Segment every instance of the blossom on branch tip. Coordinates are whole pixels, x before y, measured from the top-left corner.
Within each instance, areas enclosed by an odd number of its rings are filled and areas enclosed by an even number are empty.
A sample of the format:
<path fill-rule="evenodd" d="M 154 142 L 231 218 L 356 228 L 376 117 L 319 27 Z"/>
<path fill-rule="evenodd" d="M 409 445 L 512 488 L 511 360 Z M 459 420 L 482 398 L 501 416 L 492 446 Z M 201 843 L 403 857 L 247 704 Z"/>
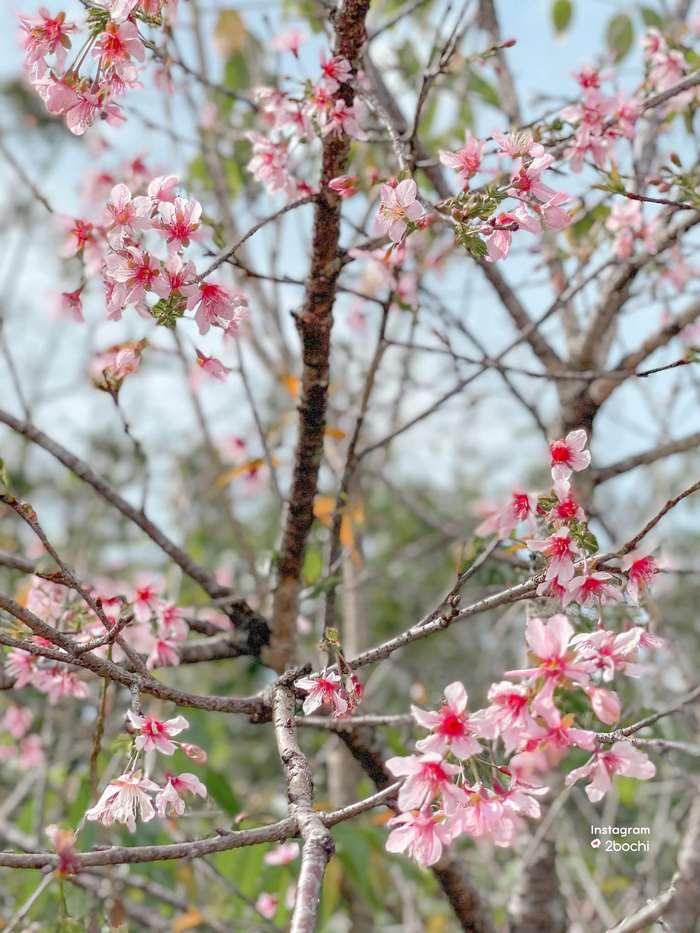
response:
<path fill-rule="evenodd" d="M 303 711 L 306 715 L 310 715 L 322 706 L 330 707 L 334 718 L 341 718 L 349 712 L 349 703 L 346 692 L 339 675 L 333 671 L 328 673 L 314 674 L 300 679 L 295 682 L 295 686 L 307 692 L 303 705 Z"/>
<path fill-rule="evenodd" d="M 394 243 L 400 243 L 406 235 L 409 223 L 415 223 L 424 215 L 424 211 L 417 198 L 417 187 L 414 179 L 405 179 L 394 186 L 387 184 L 381 186 L 381 202 L 375 223 L 378 233 L 387 234 Z"/>
<path fill-rule="evenodd" d="M 570 772 L 565 781 L 567 788 L 583 778 L 590 778 L 591 782 L 585 788 L 587 796 L 591 802 L 599 802 L 612 787 L 612 777 L 616 774 L 646 780 L 653 778 L 656 772 L 655 766 L 642 751 L 635 748 L 628 742 L 618 741 L 608 751 L 598 751 L 587 764 Z"/>
<path fill-rule="evenodd" d="M 133 745 L 139 750 L 146 752 L 153 750 L 169 756 L 174 753 L 179 743 L 175 743 L 170 740 L 189 727 L 188 721 L 182 716 L 178 716 L 172 719 L 164 721 L 145 715 L 138 714 L 130 709 L 127 713 L 127 718 L 132 728 L 138 732 Z"/>
<path fill-rule="evenodd" d="M 164 818 L 171 816 L 182 816 L 185 811 L 185 803 L 181 795 L 185 792 L 198 795 L 204 800 L 207 796 L 207 790 L 203 783 L 192 773 L 183 773 L 178 775 L 166 774 L 166 785 L 157 792 L 155 799 L 155 808 L 159 817 Z"/>
<path fill-rule="evenodd" d="M 648 588 L 659 569 L 656 559 L 651 555 L 645 554 L 638 549 L 625 556 L 622 563 L 622 569 L 627 573 L 627 592 L 634 603 L 638 604 L 640 594 Z"/>

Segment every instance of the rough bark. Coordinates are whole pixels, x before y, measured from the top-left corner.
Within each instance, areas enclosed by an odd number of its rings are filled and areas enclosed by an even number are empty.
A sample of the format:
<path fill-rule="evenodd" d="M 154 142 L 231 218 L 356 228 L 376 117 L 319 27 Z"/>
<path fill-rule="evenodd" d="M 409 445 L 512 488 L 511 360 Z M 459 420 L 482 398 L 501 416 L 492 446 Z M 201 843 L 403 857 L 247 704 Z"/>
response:
<path fill-rule="evenodd" d="M 296 625 L 301 572 L 306 542 L 314 517 L 313 511 L 324 440 L 330 367 L 330 345 L 337 280 L 342 267 L 339 251 L 341 200 L 328 186 L 331 179 L 343 173 L 347 167 L 350 144 L 349 136 L 342 133 L 328 135 L 323 142 L 320 188 L 314 215 L 311 261 L 303 306 L 296 319 L 301 342 L 303 365 L 299 407 L 299 430 L 295 454 L 292 482 L 278 565 L 274 598 L 271 642 L 264 653 L 267 662 L 280 672 L 293 660 L 296 647 Z M 346 58 L 354 67 L 366 39 L 365 22 L 370 0 L 345 0 L 336 14 L 334 24 L 336 36 L 334 54 Z M 335 94 L 349 105 L 355 100 L 351 85 L 343 84 Z"/>

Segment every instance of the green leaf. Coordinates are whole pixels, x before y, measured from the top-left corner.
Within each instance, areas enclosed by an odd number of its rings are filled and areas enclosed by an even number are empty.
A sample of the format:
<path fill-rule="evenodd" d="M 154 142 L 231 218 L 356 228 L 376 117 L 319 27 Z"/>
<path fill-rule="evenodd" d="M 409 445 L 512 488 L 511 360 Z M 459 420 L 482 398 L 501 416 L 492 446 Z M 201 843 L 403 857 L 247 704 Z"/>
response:
<path fill-rule="evenodd" d="M 303 576 L 306 584 L 311 585 L 317 582 L 321 576 L 323 569 L 323 558 L 319 549 L 310 546 L 305 555 L 303 565 Z"/>
<path fill-rule="evenodd" d="M 630 52 L 634 38 L 634 28 L 631 18 L 626 14 L 620 13 L 612 17 L 607 25 L 606 38 L 607 46 L 614 57 L 615 63 L 620 61 Z"/>
<path fill-rule="evenodd" d="M 662 29 L 664 24 L 661 15 L 655 10 L 647 6 L 642 6 L 640 10 L 642 18 L 646 26 L 655 28 Z"/>
<path fill-rule="evenodd" d="M 551 10 L 552 21 L 555 33 L 560 35 L 566 31 L 571 22 L 573 14 L 573 5 L 572 0 L 554 0 Z"/>
<path fill-rule="evenodd" d="M 479 75 L 473 72 L 469 75 L 468 88 L 482 98 L 486 103 L 496 108 L 500 108 L 500 98 L 498 93 L 492 85 Z"/>
<path fill-rule="evenodd" d="M 239 802 L 233 792 L 226 778 L 219 772 L 211 768 L 206 768 L 203 782 L 212 798 L 229 814 L 234 815 L 240 812 L 241 808 Z"/>
<path fill-rule="evenodd" d="M 0 492 L 6 490 L 9 486 L 9 478 L 4 460 L 0 457 Z"/>

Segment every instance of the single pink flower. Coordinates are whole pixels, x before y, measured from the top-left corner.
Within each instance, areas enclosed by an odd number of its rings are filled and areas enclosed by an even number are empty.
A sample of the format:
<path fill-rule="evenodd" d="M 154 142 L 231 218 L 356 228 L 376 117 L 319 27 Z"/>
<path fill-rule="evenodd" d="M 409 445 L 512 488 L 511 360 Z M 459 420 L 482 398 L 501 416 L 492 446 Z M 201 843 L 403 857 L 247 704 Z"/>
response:
<path fill-rule="evenodd" d="M 620 720 L 621 710 L 620 702 L 616 693 L 599 686 L 592 686 L 586 689 L 593 710 L 598 719 L 608 725 L 612 725 Z"/>
<path fill-rule="evenodd" d="M 533 712 L 546 718 L 553 715 L 553 693 L 557 686 L 569 681 L 584 687 L 588 685 L 594 665 L 577 657 L 573 639 L 574 631 L 566 616 L 558 614 L 545 621 L 538 618 L 532 618 L 528 621 L 526 629 L 526 639 L 530 652 L 538 663 L 535 667 L 505 672 L 506 676 L 525 677 L 543 681 L 532 706 Z"/>
<path fill-rule="evenodd" d="M 88 821 L 98 821 L 106 826 L 111 826 L 116 822 L 125 824 L 131 833 L 135 832 L 137 814 L 143 822 L 149 822 L 156 814 L 149 794 L 160 790 L 159 786 L 143 776 L 139 770 L 124 773 L 109 783 L 95 805 L 86 812 L 85 816 Z"/>
<path fill-rule="evenodd" d="M 265 864 L 275 866 L 288 864 L 293 861 L 298 857 L 300 851 L 298 843 L 292 842 L 288 842 L 277 846 L 266 853 L 263 860 Z"/>
<path fill-rule="evenodd" d="M 651 583 L 655 574 L 659 572 L 658 564 L 655 558 L 640 551 L 636 550 L 627 555 L 622 562 L 622 569 L 627 573 L 627 593 L 636 605 L 639 601 L 639 595 L 647 589 Z"/>
<path fill-rule="evenodd" d="M 358 180 L 358 176 L 342 175 L 334 178 L 329 182 L 328 187 L 336 193 L 343 199 L 351 197 L 358 192 L 356 185 Z"/>
<path fill-rule="evenodd" d="M 566 786 L 570 786 L 580 779 L 591 778 L 591 782 L 585 788 L 588 798 L 593 802 L 599 801 L 612 787 L 612 777 L 616 774 L 646 780 L 653 778 L 657 769 L 644 753 L 634 747 L 628 742 L 621 741 L 613 744 L 609 750 L 597 752 L 587 764 L 570 772 L 565 779 Z"/>
<path fill-rule="evenodd" d="M 227 380 L 232 370 L 224 365 L 218 358 L 206 356 L 197 349 L 197 365 L 208 375 L 212 378 L 223 382 Z"/>
<path fill-rule="evenodd" d="M 386 184 L 381 186 L 381 201 L 378 215 L 376 219 L 376 226 L 379 233 L 387 234 L 394 243 L 400 243 L 406 234 L 409 223 L 415 223 L 424 213 L 423 209 L 417 199 L 417 187 L 414 179 L 404 179 L 396 187 Z"/>
<path fill-rule="evenodd" d="M 330 707 L 334 718 L 341 718 L 348 713 L 349 705 L 347 695 L 339 675 L 333 671 L 328 673 L 314 674 L 297 680 L 294 685 L 308 692 L 303 704 L 303 712 L 308 716 L 322 706 Z"/>
<path fill-rule="evenodd" d="M 172 738 L 190 726 L 188 722 L 182 715 L 169 720 L 162 721 L 150 716 L 134 713 L 133 710 L 128 710 L 127 715 L 130 724 L 138 733 L 134 745 L 139 750 L 146 751 L 155 750 L 165 755 L 172 755 L 179 743 L 171 742 Z"/>
<path fill-rule="evenodd" d="M 428 809 L 417 813 L 405 812 L 391 819 L 387 825 L 393 829 L 386 841 L 386 850 L 395 853 L 405 853 L 421 865 L 428 866 L 436 863 L 442 855 L 443 850 L 452 840 L 452 835 L 442 817 Z"/>
<path fill-rule="evenodd" d="M 454 152 L 440 150 L 439 155 L 440 162 L 458 172 L 464 183 L 464 188 L 468 187 L 469 181 L 479 170 L 484 151 L 485 143 L 479 140 L 468 131 L 465 135 L 465 146 Z"/>
<path fill-rule="evenodd" d="M 528 539 L 525 543 L 530 550 L 537 552 L 542 552 L 549 562 L 545 574 L 545 583 L 555 581 L 564 588 L 574 576 L 575 570 L 573 560 L 581 553 L 567 527 L 561 527 L 546 539 Z"/>
<path fill-rule="evenodd" d="M 158 205 L 158 213 L 160 217 L 160 223 L 156 226 L 160 233 L 166 237 L 169 252 L 176 252 L 190 245 L 190 241 L 202 238 L 200 229 L 202 209 L 201 204 L 195 200 L 190 201 L 177 197 L 172 201 L 160 201 Z"/>
<path fill-rule="evenodd" d="M 581 606 L 599 606 L 615 602 L 623 602 L 623 595 L 617 584 L 608 582 L 615 579 L 611 574 L 600 571 L 576 576 L 566 584 L 566 594 L 563 599 L 563 607 L 572 602 L 576 602 Z"/>
<path fill-rule="evenodd" d="M 584 470 L 590 465 L 591 459 L 590 451 L 586 450 L 587 436 L 585 430 L 576 430 L 568 433 L 566 438 L 557 440 L 550 443 L 550 454 L 551 472 L 555 488 L 560 499 L 565 498 L 568 493 L 568 482 L 572 472 L 578 472 Z"/>
<path fill-rule="evenodd" d="M 414 719 L 422 726 L 430 730 L 432 734 L 416 743 L 416 748 L 422 752 L 436 753 L 443 755 L 450 751 L 458 758 L 466 759 L 480 751 L 482 747 L 474 737 L 477 727 L 471 722 L 467 709 L 468 696 L 462 683 L 455 682 L 448 685 L 444 691 L 445 702 L 438 712 L 425 711 L 416 706 L 411 707 Z"/>
<path fill-rule="evenodd" d="M 512 683 L 508 680 L 492 684 L 488 693 L 489 706 L 474 713 L 473 719 L 478 723 L 479 735 L 489 739 L 502 738 L 507 753 L 514 751 L 537 727 L 529 709 L 530 691 L 526 686 Z"/>
<path fill-rule="evenodd" d="M 167 774 L 167 783 L 155 796 L 155 806 L 157 814 L 161 819 L 170 816 L 182 816 L 185 810 L 185 803 L 181 795 L 186 792 L 198 795 L 204 800 L 207 796 L 207 790 L 203 783 L 192 773 L 184 773 L 177 775 Z"/>
<path fill-rule="evenodd" d="M 386 766 L 390 773 L 398 777 L 407 776 L 399 791 L 398 806 L 403 811 L 425 808 L 438 796 L 443 796 L 446 803 L 453 801 L 458 790 L 453 781 L 454 775 L 459 773 L 460 768 L 443 760 L 440 754 L 428 753 L 419 756 L 413 755 L 402 757 L 393 757 L 387 760 Z"/>

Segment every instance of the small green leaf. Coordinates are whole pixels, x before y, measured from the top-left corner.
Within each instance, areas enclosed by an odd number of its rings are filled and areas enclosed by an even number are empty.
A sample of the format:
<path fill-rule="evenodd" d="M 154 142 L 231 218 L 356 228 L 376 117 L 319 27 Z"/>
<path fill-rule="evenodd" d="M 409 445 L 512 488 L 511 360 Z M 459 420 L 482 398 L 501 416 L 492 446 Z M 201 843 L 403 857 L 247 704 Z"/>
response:
<path fill-rule="evenodd" d="M 663 29 L 663 20 L 660 14 L 655 10 L 647 6 L 642 6 L 640 10 L 642 18 L 646 26 L 659 29 Z"/>
<path fill-rule="evenodd" d="M 555 33 L 559 35 L 565 32 L 568 28 L 571 22 L 573 14 L 573 5 L 572 0 L 554 0 L 551 10 L 552 21 Z"/>
<path fill-rule="evenodd" d="M 203 782 L 212 798 L 221 806 L 223 810 L 232 815 L 236 815 L 241 809 L 239 802 L 231 789 L 228 781 L 220 772 L 208 767 L 205 772 L 204 778 Z"/>
<path fill-rule="evenodd" d="M 9 478 L 4 460 L 0 457 L 0 492 L 5 491 L 9 486 Z"/>
<path fill-rule="evenodd" d="M 320 579 L 323 569 L 323 560 L 321 552 L 316 548 L 311 547 L 307 551 L 304 558 L 303 567 L 303 574 L 304 580 L 307 585 L 313 585 Z"/>
<path fill-rule="evenodd" d="M 620 13 L 612 17 L 608 24 L 606 34 L 606 40 L 608 47 L 614 58 L 615 62 L 621 61 L 630 51 L 634 38 L 634 28 L 631 18 L 626 14 Z"/>
<path fill-rule="evenodd" d="M 500 108 L 500 98 L 498 93 L 492 85 L 479 75 L 473 72 L 469 75 L 468 88 L 482 98 L 486 103 L 496 108 Z"/>

